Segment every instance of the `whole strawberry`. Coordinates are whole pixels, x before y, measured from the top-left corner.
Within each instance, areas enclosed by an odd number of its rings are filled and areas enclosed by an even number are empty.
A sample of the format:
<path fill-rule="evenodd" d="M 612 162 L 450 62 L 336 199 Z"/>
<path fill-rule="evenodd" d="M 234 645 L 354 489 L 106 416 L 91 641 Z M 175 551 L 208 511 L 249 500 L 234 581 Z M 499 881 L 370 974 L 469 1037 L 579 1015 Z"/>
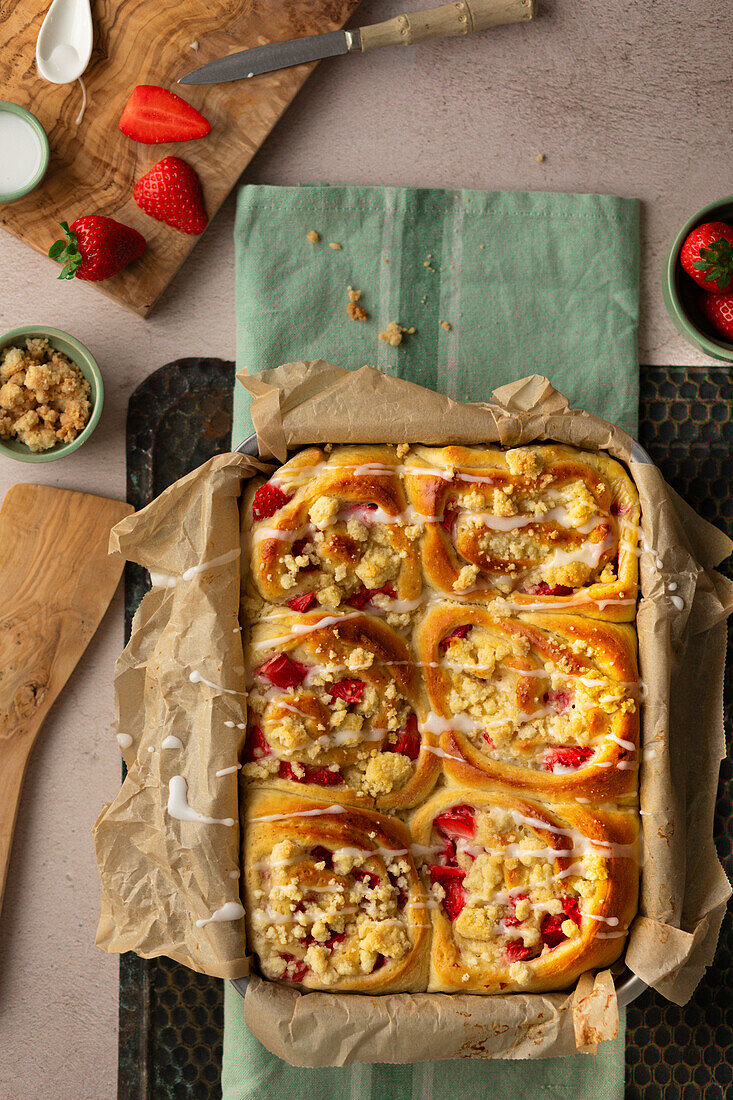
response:
<path fill-rule="evenodd" d="M 714 328 L 729 341 L 733 342 L 733 292 L 717 294 L 705 294 L 701 296 L 700 304 L 703 314 Z"/>
<path fill-rule="evenodd" d="M 201 185 L 195 170 L 183 159 L 169 155 L 159 162 L 136 182 L 133 192 L 134 200 L 142 210 L 154 218 L 188 234 L 200 234 L 206 227 L 207 221 Z"/>
<path fill-rule="evenodd" d="M 692 231 L 686 239 L 680 253 L 680 262 L 684 270 L 704 289 L 713 293 L 718 293 L 728 290 L 733 284 L 733 227 L 720 221 L 703 224 Z"/>
<path fill-rule="evenodd" d="M 64 265 L 59 279 L 77 278 L 89 281 L 98 281 L 106 279 L 116 274 L 142 255 L 146 247 L 146 240 L 138 231 L 111 218 L 99 215 L 85 215 L 75 220 L 70 227 L 65 221 L 60 223 L 64 236 L 64 240 L 57 240 L 49 250 L 49 257 Z"/>

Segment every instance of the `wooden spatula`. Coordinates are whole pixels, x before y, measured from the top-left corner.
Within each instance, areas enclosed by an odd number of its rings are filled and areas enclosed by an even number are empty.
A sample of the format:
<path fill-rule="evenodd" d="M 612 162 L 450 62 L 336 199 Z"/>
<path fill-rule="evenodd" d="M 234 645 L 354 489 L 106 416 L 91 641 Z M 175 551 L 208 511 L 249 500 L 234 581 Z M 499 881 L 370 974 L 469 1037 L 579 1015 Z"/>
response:
<path fill-rule="evenodd" d="M 106 556 L 111 526 L 134 510 L 124 502 L 40 485 L 19 484 L 8 490 L 0 510 L 0 909 L 3 897 L 23 778 L 34 742 L 48 712 L 86 648 L 107 609 L 121 576 L 123 561 Z"/>

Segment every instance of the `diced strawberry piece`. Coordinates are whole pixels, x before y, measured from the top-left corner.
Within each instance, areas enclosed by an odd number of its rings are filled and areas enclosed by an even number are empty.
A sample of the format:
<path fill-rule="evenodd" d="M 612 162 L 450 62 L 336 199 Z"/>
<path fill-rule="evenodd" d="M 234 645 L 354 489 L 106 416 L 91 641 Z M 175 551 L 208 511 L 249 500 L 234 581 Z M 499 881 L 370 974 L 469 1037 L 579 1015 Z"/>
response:
<path fill-rule="evenodd" d="M 283 689 L 300 685 L 303 681 L 308 671 L 307 667 L 293 660 L 284 653 L 279 653 L 268 659 L 257 671 L 257 675 L 267 679 L 275 686 Z"/>
<path fill-rule="evenodd" d="M 506 926 L 511 927 L 519 926 L 524 922 L 515 915 L 509 915 L 504 918 L 504 922 Z"/>
<path fill-rule="evenodd" d="M 306 546 L 309 540 L 304 537 L 293 542 L 291 549 L 291 553 L 294 558 L 306 555 Z M 318 571 L 318 566 L 309 561 L 307 565 L 299 567 L 299 572 L 305 574 Z"/>
<path fill-rule="evenodd" d="M 509 961 L 522 961 L 531 958 L 533 953 L 533 948 L 525 945 L 521 940 L 513 940 L 506 945 L 505 949 L 505 953 Z"/>
<path fill-rule="evenodd" d="M 377 953 L 376 960 L 371 972 L 371 974 L 382 968 L 385 964 L 387 960 L 385 956 L 380 953 Z"/>
<path fill-rule="evenodd" d="M 551 948 L 556 947 L 567 938 L 561 929 L 564 918 L 562 916 L 548 913 L 543 917 L 540 928 L 541 937 L 544 944 Z"/>
<path fill-rule="evenodd" d="M 245 749 L 244 757 L 245 763 L 250 763 L 271 755 L 271 748 L 264 736 L 260 728 L 255 727 L 250 730 Z"/>
<path fill-rule="evenodd" d="M 340 771 L 332 771 L 328 768 L 319 768 L 312 766 L 304 765 L 304 775 L 298 776 L 289 762 L 283 760 L 279 766 L 278 776 L 299 783 L 305 783 L 323 786 L 332 786 L 339 785 L 344 781 Z"/>
<path fill-rule="evenodd" d="M 434 824 L 444 835 L 451 837 L 473 838 L 475 831 L 475 810 L 467 804 L 461 804 L 452 807 L 435 817 Z"/>
<path fill-rule="evenodd" d="M 346 603 L 358 610 L 363 608 L 366 603 L 372 601 L 375 595 L 383 594 L 392 599 L 396 598 L 396 592 L 393 586 L 386 584 L 380 587 L 372 589 L 362 588 L 347 598 Z"/>
<path fill-rule="evenodd" d="M 134 141 L 145 144 L 153 144 L 176 141 L 186 141 L 206 136 L 211 131 L 211 125 L 205 117 L 181 97 L 162 87 L 151 85 L 140 85 L 134 89 L 124 109 L 119 122 L 119 129 Z"/>
<path fill-rule="evenodd" d="M 454 841 L 446 836 L 444 845 L 439 855 L 440 865 L 452 867 L 458 867 L 456 845 Z"/>
<path fill-rule="evenodd" d="M 433 865 L 428 868 L 431 880 L 440 884 L 446 893 L 441 903 L 444 910 L 451 921 L 455 920 L 465 905 L 466 895 L 462 884 L 466 873 L 461 867 L 450 867 L 439 865 Z"/>
<path fill-rule="evenodd" d="M 452 534 L 453 527 L 458 514 L 460 510 L 458 506 L 455 502 L 449 501 L 445 506 L 442 520 L 440 522 L 441 526 L 450 534 Z"/>
<path fill-rule="evenodd" d="M 328 940 L 326 942 L 324 946 L 333 951 L 334 946 L 343 942 L 347 936 L 345 931 L 341 933 L 332 933 Z"/>
<path fill-rule="evenodd" d="M 255 493 L 252 505 L 253 520 L 260 520 L 272 517 L 276 512 L 289 502 L 292 497 L 284 493 L 279 487 L 268 482 L 259 487 Z"/>
<path fill-rule="evenodd" d="M 561 690 L 551 690 L 544 695 L 544 701 L 558 713 L 562 713 L 571 706 L 572 698 L 571 693 Z"/>
<path fill-rule="evenodd" d="M 551 586 L 546 582 L 543 581 L 536 585 L 530 587 L 526 589 L 527 594 L 549 596 L 558 596 L 562 597 L 572 595 L 573 589 L 564 585 Z"/>
<path fill-rule="evenodd" d="M 588 747 L 567 746 L 551 749 L 544 758 L 544 766 L 546 771 L 553 771 L 556 766 L 578 769 L 594 754 L 594 750 Z"/>
<path fill-rule="evenodd" d="M 488 746 L 492 750 L 496 748 L 495 743 L 491 737 L 487 732 L 483 732 L 483 736 Z"/>
<path fill-rule="evenodd" d="M 392 751 L 406 756 L 413 760 L 417 759 L 420 753 L 421 743 L 421 738 L 418 730 L 417 717 L 413 712 L 409 717 L 404 728 L 398 732 L 398 737 L 394 744 L 386 744 L 383 751 Z"/>
<path fill-rule="evenodd" d="M 581 915 L 577 898 L 570 896 L 562 896 L 561 903 L 566 917 L 574 922 L 579 928 L 581 923 Z"/>
<path fill-rule="evenodd" d="M 333 869 L 333 855 L 328 849 L 321 845 L 317 845 L 311 850 L 311 854 L 315 862 L 324 862 L 328 870 Z"/>
<path fill-rule="evenodd" d="M 285 972 L 283 976 L 283 980 L 295 983 L 302 982 L 309 969 L 304 960 L 298 959 L 289 954 L 282 954 L 281 956 L 288 964 Z"/>
<path fill-rule="evenodd" d="M 446 651 L 453 641 L 464 639 L 472 629 L 471 624 L 465 624 L 457 627 L 444 637 L 440 645 L 441 650 Z"/>
<path fill-rule="evenodd" d="M 379 884 L 380 878 L 377 874 L 362 868 L 354 868 L 351 872 L 353 878 L 357 880 L 357 881 L 366 882 L 370 889 L 376 888 Z"/>
<path fill-rule="evenodd" d="M 398 903 L 401 907 L 405 905 L 408 899 L 407 891 L 402 886 L 398 884 L 397 879 L 399 877 L 388 871 L 388 876 L 391 884 L 398 894 Z"/>
<path fill-rule="evenodd" d="M 293 610 L 300 613 L 306 613 L 315 601 L 316 597 L 314 592 L 309 592 L 287 601 L 288 606 Z"/>
<path fill-rule="evenodd" d="M 333 698 L 337 698 L 343 700 L 348 705 L 356 704 L 360 701 L 365 689 L 366 685 L 365 681 L 347 678 L 331 685 L 326 689 L 328 694 Z"/>

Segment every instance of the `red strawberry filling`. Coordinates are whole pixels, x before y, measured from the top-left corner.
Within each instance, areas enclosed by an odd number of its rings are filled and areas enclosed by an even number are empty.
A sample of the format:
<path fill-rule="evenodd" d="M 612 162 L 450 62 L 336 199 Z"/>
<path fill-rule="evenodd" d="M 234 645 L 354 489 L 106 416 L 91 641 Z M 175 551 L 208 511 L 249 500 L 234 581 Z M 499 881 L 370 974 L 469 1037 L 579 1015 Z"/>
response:
<path fill-rule="evenodd" d="M 344 781 L 340 771 L 332 771 L 328 768 L 320 768 L 303 764 L 304 775 L 298 776 L 289 762 L 283 761 L 279 764 L 278 776 L 298 783 L 305 783 L 323 786 L 332 786 L 339 785 Z"/>
<path fill-rule="evenodd" d="M 444 637 L 440 645 L 441 650 L 445 652 L 452 643 L 453 641 L 463 639 L 467 636 L 471 629 L 471 624 L 465 624 L 457 627 Z"/>
<path fill-rule="evenodd" d="M 562 896 L 561 903 L 566 917 L 574 922 L 579 928 L 581 923 L 581 915 L 577 898 L 570 896 Z"/>
<path fill-rule="evenodd" d="M 382 593 L 392 599 L 396 598 L 396 592 L 392 585 L 386 584 L 378 588 L 370 589 L 364 587 L 357 591 L 347 598 L 346 603 L 358 610 L 364 607 L 366 603 L 371 602 L 374 596 Z"/>
<path fill-rule="evenodd" d="M 551 949 L 557 946 L 567 938 L 560 928 L 565 918 L 563 916 L 552 914 L 546 914 L 543 918 L 541 923 L 540 930 L 542 941 Z"/>
<path fill-rule="evenodd" d="M 347 705 L 353 705 L 358 703 L 361 699 L 367 684 L 361 680 L 348 678 L 331 685 L 326 689 L 329 695 L 333 698 L 337 698 L 343 700 Z"/>
<path fill-rule="evenodd" d="M 487 732 L 483 732 L 483 736 L 488 746 L 492 750 L 496 748 L 495 743 L 491 737 Z"/>
<path fill-rule="evenodd" d="M 309 592 L 287 601 L 288 606 L 293 610 L 300 613 L 306 613 L 312 605 L 316 600 L 315 592 Z"/>
<path fill-rule="evenodd" d="M 254 726 L 250 731 L 245 749 L 244 760 L 247 764 L 271 755 L 271 749 L 260 728 Z"/>
<path fill-rule="evenodd" d="M 254 521 L 270 518 L 292 498 L 283 492 L 279 487 L 268 482 L 258 488 L 255 493 L 252 505 L 252 513 Z"/>
<path fill-rule="evenodd" d="M 291 547 L 291 553 L 293 557 L 297 557 L 305 555 L 305 549 L 308 542 L 308 538 L 302 538 L 295 541 Z M 311 573 L 318 570 L 318 566 L 309 561 L 307 565 L 300 567 L 299 572 L 304 573 Z"/>
<path fill-rule="evenodd" d="M 379 884 L 380 878 L 377 874 L 362 868 L 354 868 L 351 872 L 353 878 L 361 882 L 366 882 L 370 889 L 375 889 Z"/>
<path fill-rule="evenodd" d="M 399 877 L 394 875 L 388 871 L 388 876 L 391 884 L 397 893 L 398 897 L 398 902 L 401 908 L 405 905 L 408 899 L 407 891 L 400 884 L 399 886 L 397 879 Z"/>
<path fill-rule="evenodd" d="M 594 750 L 588 747 L 575 746 L 575 747 L 568 746 L 555 748 L 549 751 L 544 758 L 544 768 L 548 771 L 553 771 L 555 767 L 578 769 L 594 754 Z"/>
<path fill-rule="evenodd" d="M 308 671 L 306 666 L 294 661 L 284 653 L 272 655 L 257 671 L 257 675 L 267 679 L 275 686 L 281 688 L 286 688 L 301 685 Z"/>
<path fill-rule="evenodd" d="M 543 581 L 538 584 L 527 588 L 526 592 L 533 595 L 554 596 L 558 596 L 562 597 L 571 595 L 575 591 L 571 588 L 563 585 L 551 586 L 546 582 Z"/>
<path fill-rule="evenodd" d="M 524 922 L 520 920 L 514 911 L 504 918 L 505 925 L 512 927 L 518 926 Z M 528 894 L 520 894 L 509 898 L 509 904 L 513 910 L 515 910 L 517 901 L 528 898 Z"/>
<path fill-rule="evenodd" d="M 321 845 L 316 845 L 311 851 L 311 855 L 315 862 L 324 862 L 327 870 L 333 869 L 333 858 L 332 854 L 328 849 Z"/>
<path fill-rule="evenodd" d="M 475 831 L 475 810 L 467 804 L 461 804 L 452 807 L 435 817 L 434 824 L 445 836 L 452 838 L 459 837 L 469 839 L 473 838 Z"/>
<path fill-rule="evenodd" d="M 571 706 L 572 698 L 571 693 L 560 690 L 551 690 L 544 695 L 544 702 L 554 709 L 558 713 L 562 713 Z"/>
<path fill-rule="evenodd" d="M 406 756 L 415 761 L 419 756 L 421 744 L 421 739 L 418 730 L 416 714 L 412 713 L 408 719 L 404 728 L 398 732 L 398 737 L 394 744 L 386 744 L 383 751 L 392 751 Z"/>
<path fill-rule="evenodd" d="M 441 904 L 447 915 L 451 921 L 455 920 L 465 906 L 466 895 L 462 884 L 466 874 L 464 870 L 459 867 L 432 865 L 428 869 L 431 880 L 438 883 L 443 887 L 445 894 Z"/>
<path fill-rule="evenodd" d="M 515 940 L 508 943 L 505 948 L 505 953 L 509 961 L 522 961 L 531 958 L 533 954 L 533 948 L 525 945 L 521 940 Z"/>
<path fill-rule="evenodd" d="M 334 946 L 343 942 L 346 937 L 346 931 L 341 933 L 332 933 L 328 940 L 326 942 L 324 946 L 333 951 Z"/>
<path fill-rule="evenodd" d="M 281 957 L 286 961 L 287 965 L 285 973 L 283 975 L 283 980 L 297 983 L 302 982 L 309 969 L 304 960 L 297 959 L 293 956 L 289 954 L 283 954 Z"/>

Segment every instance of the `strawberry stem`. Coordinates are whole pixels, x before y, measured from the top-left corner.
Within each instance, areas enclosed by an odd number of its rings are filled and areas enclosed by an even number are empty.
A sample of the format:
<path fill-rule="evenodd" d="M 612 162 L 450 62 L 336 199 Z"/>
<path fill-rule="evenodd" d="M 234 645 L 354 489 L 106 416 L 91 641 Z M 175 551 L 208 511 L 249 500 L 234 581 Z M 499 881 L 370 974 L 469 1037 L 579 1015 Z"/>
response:
<path fill-rule="evenodd" d="M 723 237 L 711 243 L 709 247 L 700 247 L 699 252 L 700 259 L 694 262 L 692 266 L 697 270 L 705 273 L 706 281 L 715 283 L 720 291 L 725 290 L 733 278 L 733 246 Z"/>
<path fill-rule="evenodd" d="M 48 254 L 51 259 L 64 265 L 58 279 L 69 279 L 74 278 L 77 269 L 82 261 L 82 256 L 79 250 L 76 234 L 70 229 L 67 222 L 61 222 L 60 225 L 64 233 L 65 239 L 56 240 L 49 250 Z"/>

